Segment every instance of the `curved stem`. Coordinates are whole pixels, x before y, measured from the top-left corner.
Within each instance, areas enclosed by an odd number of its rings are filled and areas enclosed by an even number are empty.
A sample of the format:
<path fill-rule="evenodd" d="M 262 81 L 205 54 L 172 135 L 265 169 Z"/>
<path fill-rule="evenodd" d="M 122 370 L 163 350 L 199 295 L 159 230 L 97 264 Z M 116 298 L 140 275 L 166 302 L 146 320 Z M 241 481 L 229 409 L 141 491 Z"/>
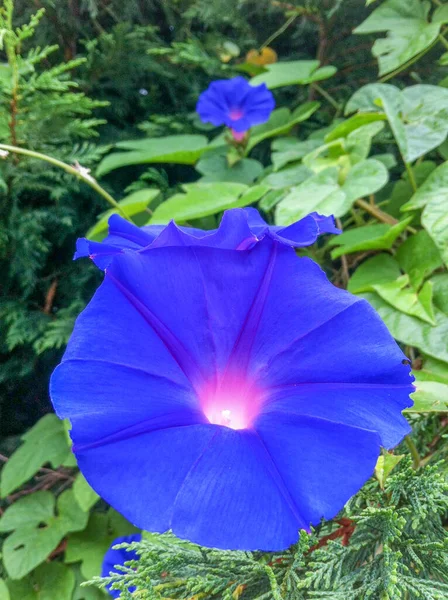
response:
<path fill-rule="evenodd" d="M 127 220 L 130 220 L 117 201 L 105 190 L 97 182 L 94 178 L 82 173 L 75 167 L 45 154 L 12 145 L 0 144 L 0 149 L 15 154 L 19 154 L 42 160 L 62 169 L 81 180 L 88 185 L 100 195 Z"/>
<path fill-rule="evenodd" d="M 269 44 L 286 30 L 294 21 L 299 15 L 297 13 L 288 18 L 288 20 L 278 29 L 261 45 L 259 51 L 261 52 L 265 47 L 269 46 Z"/>
<path fill-rule="evenodd" d="M 418 469 L 420 466 L 420 456 L 417 448 L 411 437 L 408 434 L 404 439 L 405 442 L 409 450 L 413 460 L 413 463 L 414 469 Z"/>

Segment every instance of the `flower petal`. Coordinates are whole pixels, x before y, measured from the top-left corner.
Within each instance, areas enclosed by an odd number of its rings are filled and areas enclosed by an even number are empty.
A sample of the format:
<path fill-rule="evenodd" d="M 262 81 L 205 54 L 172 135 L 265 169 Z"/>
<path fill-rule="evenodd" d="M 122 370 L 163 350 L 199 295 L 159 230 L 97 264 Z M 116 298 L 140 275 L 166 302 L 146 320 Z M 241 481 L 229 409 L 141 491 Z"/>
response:
<path fill-rule="evenodd" d="M 236 431 L 223 427 L 216 427 L 216 432 L 208 448 L 190 471 L 178 493 L 175 504 L 172 525 L 173 532 L 177 535 L 202 545 L 226 549 L 255 550 L 282 550 L 297 541 L 299 529 L 307 526 L 259 438 L 254 432 L 246 430 Z"/>
<path fill-rule="evenodd" d="M 339 512 L 350 497 L 356 493 L 373 473 L 379 453 L 379 439 L 376 433 L 364 429 L 331 422 L 318 418 L 299 416 L 272 412 L 259 417 L 255 427 L 293 499 L 307 523 L 317 525 L 322 518 L 331 519 Z"/>
<path fill-rule="evenodd" d="M 208 424 L 200 424 L 184 427 L 171 427 L 121 440 L 112 444 L 82 449 L 76 453 L 79 466 L 87 480 L 96 492 L 132 523 L 145 530 L 162 533 L 171 528 L 174 502 L 183 483 L 189 472 L 205 451 L 216 433 L 216 426 Z"/>

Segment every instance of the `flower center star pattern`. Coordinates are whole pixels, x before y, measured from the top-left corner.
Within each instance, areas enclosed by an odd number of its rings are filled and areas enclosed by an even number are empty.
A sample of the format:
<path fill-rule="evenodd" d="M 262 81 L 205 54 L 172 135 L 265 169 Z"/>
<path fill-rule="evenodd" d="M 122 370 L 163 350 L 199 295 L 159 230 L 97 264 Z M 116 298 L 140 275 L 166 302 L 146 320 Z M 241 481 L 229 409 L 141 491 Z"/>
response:
<path fill-rule="evenodd" d="M 382 445 L 391 449 L 411 430 L 400 412 L 412 404 L 409 395 L 413 390 L 405 357 L 373 309 L 365 301 L 333 286 L 312 260 L 298 257 L 290 246 L 266 234 L 244 251 L 201 245 L 148 247 L 115 254 L 92 301 L 79 317 L 62 362 L 53 375 L 50 394 L 59 417 L 71 419 L 74 449 L 80 468 L 93 488 L 110 504 L 140 528 L 156 532 L 171 530 L 178 536 L 206 546 L 228 549 L 281 551 L 297 541 L 298 531 L 333 517 L 372 474 Z"/>

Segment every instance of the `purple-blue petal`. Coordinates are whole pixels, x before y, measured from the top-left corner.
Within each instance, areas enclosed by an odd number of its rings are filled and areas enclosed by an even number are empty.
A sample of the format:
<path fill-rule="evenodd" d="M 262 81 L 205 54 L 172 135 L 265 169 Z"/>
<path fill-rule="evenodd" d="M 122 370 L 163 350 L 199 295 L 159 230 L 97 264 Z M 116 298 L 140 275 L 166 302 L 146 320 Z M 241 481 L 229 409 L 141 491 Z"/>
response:
<path fill-rule="evenodd" d="M 107 577 L 112 573 L 121 573 L 123 572 L 115 568 L 118 565 L 122 566 L 127 562 L 133 560 L 138 560 L 139 556 L 136 551 L 128 551 L 125 549 L 114 549 L 114 546 L 124 543 L 140 542 L 142 538 L 141 534 L 131 534 L 133 535 L 119 537 L 114 540 L 105 555 L 103 561 L 101 575 L 103 577 Z M 106 589 L 107 589 L 111 597 L 115 598 L 119 598 L 122 593 L 118 590 L 111 590 L 109 585 Z M 132 587 L 128 589 L 132 593 L 136 588 Z"/>
<path fill-rule="evenodd" d="M 109 235 L 100 243 L 81 238 L 77 242 L 77 249 L 74 258 L 89 256 L 99 268 L 104 269 L 108 267 L 114 256 L 127 250 L 131 251 L 168 246 L 207 246 L 226 249 L 246 250 L 267 235 L 280 243 L 294 247 L 304 247 L 315 243 L 319 235 L 326 233 L 341 233 L 334 225 L 334 218 L 313 213 L 288 227 L 268 225 L 255 208 L 238 208 L 225 211 L 218 229 L 206 231 L 189 227 L 178 226 L 172 221 L 167 225 L 148 225 L 140 228 L 117 215 L 111 216 L 109 220 Z"/>
<path fill-rule="evenodd" d="M 196 109 L 202 121 L 216 125 L 224 125 L 238 132 L 246 131 L 255 125 L 267 122 L 275 106 L 274 97 L 264 84 L 252 87 L 244 77 L 239 76 L 232 79 L 215 81 L 210 84 L 209 88 L 200 95 Z"/>
<path fill-rule="evenodd" d="M 334 515 L 371 474 L 381 445 L 395 444 L 408 430 L 400 411 L 411 403 L 408 397 L 413 390 L 404 356 L 370 305 L 331 285 L 320 268 L 308 259 L 298 259 L 292 249 L 271 239 L 269 227 L 262 240 L 246 251 L 199 246 L 164 246 L 118 255 L 106 270 L 105 280 L 78 321 L 61 364 L 51 379 L 51 396 L 58 414 L 71 420 L 75 454 L 86 479 L 101 496 L 143 530 L 162 531 L 172 528 L 177 535 L 207 546 L 253 550 L 281 550 L 296 540 L 298 530 Z M 224 409 L 240 391 L 240 384 L 252 393 L 245 400 L 258 411 L 245 429 L 233 429 L 206 416 L 209 396 Z M 251 226 L 267 228 L 254 213 Z M 216 401 L 215 390 L 224 390 Z"/>

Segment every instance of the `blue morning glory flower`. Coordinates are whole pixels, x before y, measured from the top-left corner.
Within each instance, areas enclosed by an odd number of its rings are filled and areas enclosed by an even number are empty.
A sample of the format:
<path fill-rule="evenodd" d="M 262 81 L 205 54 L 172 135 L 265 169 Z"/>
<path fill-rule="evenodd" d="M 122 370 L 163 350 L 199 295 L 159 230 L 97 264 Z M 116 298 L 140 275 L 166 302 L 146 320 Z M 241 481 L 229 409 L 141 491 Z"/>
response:
<path fill-rule="evenodd" d="M 112 573 L 124 573 L 114 567 L 119 565 L 123 566 L 125 562 L 139 559 L 139 555 L 134 551 L 128 551 L 125 549 L 112 549 L 117 545 L 124 543 L 140 542 L 142 538 L 141 534 L 135 534 L 127 536 L 119 537 L 114 540 L 103 558 L 101 577 L 107 577 Z M 112 598 L 120 598 L 121 592 L 118 590 L 111 590 L 110 585 L 106 588 Z M 131 593 L 137 588 L 129 588 Z"/>
<path fill-rule="evenodd" d="M 74 258 L 89 256 L 100 269 L 106 268 L 114 256 L 125 251 L 166 246 L 208 246 L 220 248 L 244 250 L 249 248 L 266 236 L 286 245 L 294 247 L 306 247 L 316 242 L 318 236 L 327 233 L 339 234 L 340 230 L 336 228 L 334 217 L 312 213 L 288 227 L 268 225 L 255 208 L 238 208 L 225 211 L 218 229 L 208 231 L 187 227 L 178 227 L 173 220 L 167 225 L 153 225 L 138 227 L 118 215 L 112 215 L 109 220 L 109 235 L 101 242 L 95 242 L 84 238 L 78 239 L 76 252 Z"/>
<path fill-rule="evenodd" d="M 71 419 L 73 447 L 81 470 L 95 491 L 139 528 L 155 532 L 171 530 L 178 536 L 206 546 L 227 549 L 278 551 L 296 542 L 299 531 L 333 517 L 372 474 L 382 445 L 391 449 L 411 430 L 401 412 L 412 404 L 408 394 L 414 391 L 405 357 L 372 307 L 365 301 L 331 285 L 320 267 L 308 258 L 298 258 L 292 249 L 266 236 L 250 249 L 241 251 L 203 246 L 168 246 L 117 255 L 106 270 L 104 281 L 78 320 L 62 361 L 51 378 L 51 397 L 58 416 Z"/>
<path fill-rule="evenodd" d="M 267 122 L 275 106 L 275 99 L 264 83 L 258 86 L 251 86 L 245 78 L 239 76 L 231 79 L 214 81 L 200 96 L 197 105 L 196 110 L 201 120 L 206 123 L 210 123 L 216 126 L 224 125 L 231 129 L 236 135 L 236 139 L 242 139 L 245 132 L 254 126 Z"/>

